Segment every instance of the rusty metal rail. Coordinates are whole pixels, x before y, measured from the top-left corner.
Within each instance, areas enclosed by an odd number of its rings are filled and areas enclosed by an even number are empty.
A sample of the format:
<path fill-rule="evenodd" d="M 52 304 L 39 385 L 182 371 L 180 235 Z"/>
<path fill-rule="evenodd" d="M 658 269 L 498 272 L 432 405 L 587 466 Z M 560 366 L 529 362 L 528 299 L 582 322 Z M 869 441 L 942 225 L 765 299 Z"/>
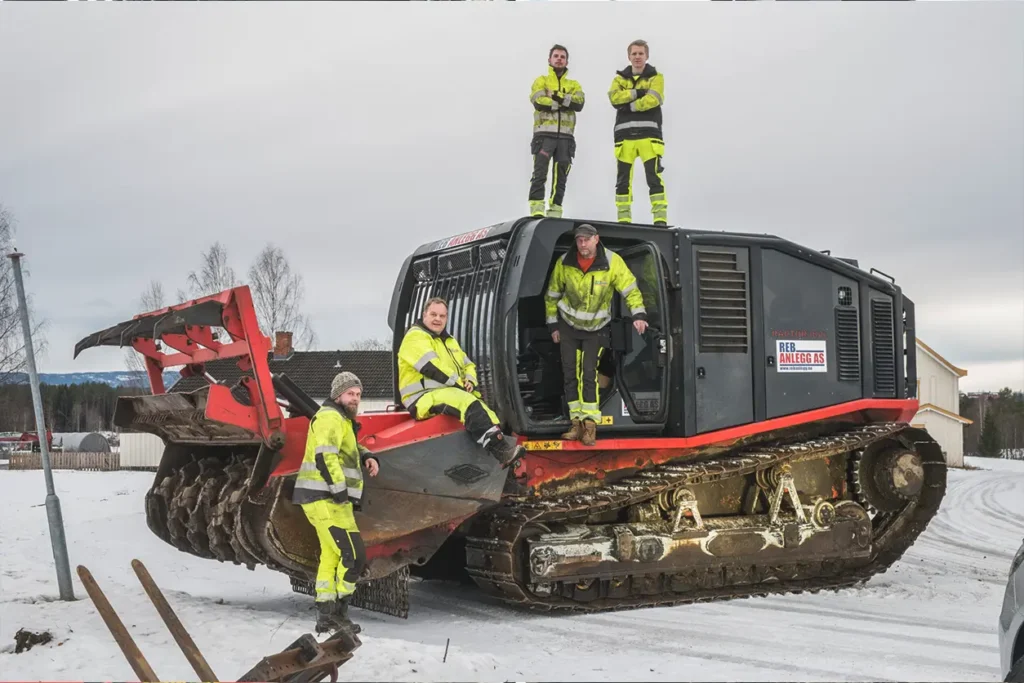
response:
<path fill-rule="evenodd" d="M 238 681 L 264 681 L 268 683 L 316 683 L 328 677 L 332 683 L 338 681 L 338 667 L 352 658 L 354 651 L 362 644 L 358 637 L 345 631 L 340 631 L 321 643 L 310 634 L 304 634 L 281 652 L 263 657 L 256 665 L 240 677 Z M 134 558 L 131 564 L 145 591 L 184 655 L 201 681 L 220 681 L 140 560 Z M 108 600 L 87 568 L 79 564 L 77 571 L 88 594 L 125 657 L 140 681 L 160 681 L 157 676 Z"/>

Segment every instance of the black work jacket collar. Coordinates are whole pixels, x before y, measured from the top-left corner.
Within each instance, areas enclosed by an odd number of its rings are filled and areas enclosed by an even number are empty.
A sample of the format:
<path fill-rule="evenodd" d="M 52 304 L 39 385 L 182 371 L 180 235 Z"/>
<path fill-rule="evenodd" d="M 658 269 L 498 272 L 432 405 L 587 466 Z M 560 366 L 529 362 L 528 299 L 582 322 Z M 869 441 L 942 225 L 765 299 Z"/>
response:
<path fill-rule="evenodd" d="M 443 329 L 440 333 L 436 333 L 429 329 L 420 318 L 413 323 L 412 327 L 417 327 L 427 333 L 433 338 L 439 338 L 446 342 L 450 337 L 449 333 Z"/>
<path fill-rule="evenodd" d="M 657 75 L 657 69 L 649 63 L 645 65 L 644 70 L 638 75 L 633 74 L 632 65 L 628 65 L 622 70 L 616 73 L 626 79 L 630 79 L 636 76 L 645 79 L 649 79 Z"/>
<path fill-rule="evenodd" d="M 586 272 L 605 271 L 610 270 L 610 263 L 608 259 L 604 245 L 599 241 L 597 245 L 594 261 Z M 579 262 L 579 252 L 574 242 L 567 254 L 564 261 L 564 266 L 574 267 L 581 271 L 583 270 Z"/>

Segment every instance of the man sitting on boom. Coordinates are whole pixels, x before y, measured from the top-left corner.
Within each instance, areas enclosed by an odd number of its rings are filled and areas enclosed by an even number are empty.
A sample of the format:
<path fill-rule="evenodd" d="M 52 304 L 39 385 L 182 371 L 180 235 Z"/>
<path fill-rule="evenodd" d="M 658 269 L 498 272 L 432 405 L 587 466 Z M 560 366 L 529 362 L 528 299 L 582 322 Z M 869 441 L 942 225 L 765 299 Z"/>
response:
<path fill-rule="evenodd" d="M 421 319 L 412 324 L 402 341 L 398 353 L 398 369 L 401 400 L 406 409 L 417 419 L 422 420 L 434 415 L 447 414 L 458 418 L 472 438 L 505 467 L 525 453 L 525 449 L 504 435 L 500 429 L 498 417 L 481 399 L 481 395 L 476 389 L 477 380 L 475 365 L 464 352 L 456 339 L 445 331 L 448 315 L 447 302 L 438 296 L 426 301 Z"/>

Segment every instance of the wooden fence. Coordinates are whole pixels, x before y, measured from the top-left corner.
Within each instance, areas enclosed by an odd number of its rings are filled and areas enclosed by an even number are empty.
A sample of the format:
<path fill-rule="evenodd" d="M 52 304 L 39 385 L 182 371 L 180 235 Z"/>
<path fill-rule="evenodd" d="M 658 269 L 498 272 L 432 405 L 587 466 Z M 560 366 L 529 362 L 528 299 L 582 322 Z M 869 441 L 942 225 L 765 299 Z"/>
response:
<path fill-rule="evenodd" d="M 51 469 L 97 471 L 111 471 L 120 469 L 120 462 L 119 453 L 110 452 L 106 453 L 72 452 L 55 452 L 50 454 Z M 12 470 L 25 470 L 42 469 L 42 460 L 39 453 L 11 453 L 8 468 Z"/>

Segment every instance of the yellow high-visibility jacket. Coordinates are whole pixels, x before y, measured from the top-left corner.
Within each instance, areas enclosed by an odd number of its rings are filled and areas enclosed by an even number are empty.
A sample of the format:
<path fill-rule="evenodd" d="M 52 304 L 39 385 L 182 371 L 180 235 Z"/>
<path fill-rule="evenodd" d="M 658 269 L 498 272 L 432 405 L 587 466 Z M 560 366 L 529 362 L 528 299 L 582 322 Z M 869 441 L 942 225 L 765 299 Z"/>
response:
<path fill-rule="evenodd" d="M 370 453 L 356 443 L 356 430 L 351 419 L 343 413 L 341 408 L 328 398 L 310 421 L 303 460 L 298 473 L 291 502 L 301 505 L 321 500 L 330 500 L 339 504 L 352 503 L 357 510 L 362 499 L 363 487 L 362 465 Z"/>
<path fill-rule="evenodd" d="M 557 329 L 558 313 L 571 326 L 579 330 L 592 331 L 600 329 L 611 321 L 611 302 L 615 290 L 623 296 L 633 318 L 643 320 L 647 318 L 642 295 L 638 288 L 636 279 L 620 255 L 604 247 L 599 241 L 593 263 L 585 274 L 579 264 L 577 251 L 575 245 L 557 261 L 550 277 L 545 298 L 546 322 L 551 332 Z"/>
<path fill-rule="evenodd" d="M 567 77 L 567 68 L 559 78 L 553 67 L 549 66 L 547 74 L 537 77 L 532 83 L 530 100 L 534 108 L 534 134 L 545 134 L 558 137 L 574 137 L 576 122 L 576 114 L 583 109 L 585 102 L 585 95 L 580 83 Z M 550 90 L 555 96 L 551 97 L 545 93 Z"/>
<path fill-rule="evenodd" d="M 612 106 L 617 110 L 614 128 L 614 141 L 618 143 L 627 139 L 640 139 L 651 138 L 663 142 L 662 121 L 662 105 L 664 101 L 664 76 L 648 63 L 641 74 L 633 75 L 631 65 L 617 72 L 613 78 L 608 94 Z"/>
<path fill-rule="evenodd" d="M 456 339 L 445 331 L 436 334 L 417 321 L 410 328 L 403 339 L 398 352 L 399 391 L 403 405 L 410 410 L 417 400 L 428 391 L 448 386 L 462 386 L 466 380 L 477 386 L 476 366 L 465 353 Z"/>

